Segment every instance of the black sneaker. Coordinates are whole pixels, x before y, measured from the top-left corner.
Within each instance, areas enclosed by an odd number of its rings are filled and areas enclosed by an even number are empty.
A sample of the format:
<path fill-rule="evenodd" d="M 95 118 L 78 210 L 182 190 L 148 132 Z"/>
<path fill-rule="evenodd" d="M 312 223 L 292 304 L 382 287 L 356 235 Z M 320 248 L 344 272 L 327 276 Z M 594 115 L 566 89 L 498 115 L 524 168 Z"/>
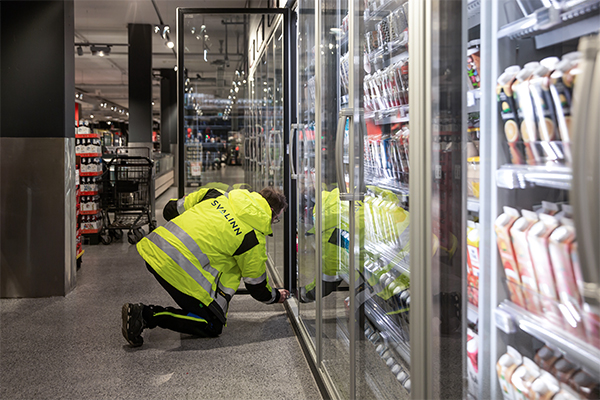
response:
<path fill-rule="evenodd" d="M 143 337 L 141 336 L 142 332 L 145 327 L 145 323 L 142 315 L 142 311 L 145 305 L 139 303 L 135 304 L 125 303 L 122 308 L 122 334 L 129 344 L 133 347 L 140 347 L 143 343 Z"/>

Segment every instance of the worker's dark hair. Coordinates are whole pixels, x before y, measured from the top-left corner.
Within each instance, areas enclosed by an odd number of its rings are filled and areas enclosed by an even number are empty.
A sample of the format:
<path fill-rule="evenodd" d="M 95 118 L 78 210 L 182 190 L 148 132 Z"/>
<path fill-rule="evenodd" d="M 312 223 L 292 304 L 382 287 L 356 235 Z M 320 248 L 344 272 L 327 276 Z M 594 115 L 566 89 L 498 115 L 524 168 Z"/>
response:
<path fill-rule="evenodd" d="M 270 206 L 273 211 L 273 216 L 277 216 L 282 210 L 286 210 L 288 206 L 287 200 L 284 194 L 278 190 L 274 188 L 269 186 L 262 189 L 259 193 L 266 199 Z"/>

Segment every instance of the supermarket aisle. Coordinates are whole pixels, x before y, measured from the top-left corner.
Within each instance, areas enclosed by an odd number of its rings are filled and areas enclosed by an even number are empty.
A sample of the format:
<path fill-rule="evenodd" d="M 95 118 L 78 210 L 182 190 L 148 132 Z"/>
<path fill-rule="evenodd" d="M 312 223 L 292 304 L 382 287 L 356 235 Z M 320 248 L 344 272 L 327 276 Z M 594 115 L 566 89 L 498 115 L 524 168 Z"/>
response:
<path fill-rule="evenodd" d="M 83 265 L 78 273 L 76 289 L 65 297 L 37 299 L 1 299 L 0 374 L 0 399 L 62 398 L 77 399 L 119 398 L 125 399 L 321 399 L 320 395 L 282 305 L 264 305 L 245 295 L 235 296 L 231 304 L 228 324 L 220 338 L 212 339 L 199 339 L 173 332 L 159 329 L 144 332 L 145 345 L 138 349 L 130 348 L 121 335 L 121 307 L 124 302 L 144 302 L 165 305 L 176 305 L 148 272 L 134 247 L 122 240 L 107 246 L 85 246 Z M 243 172 L 240 167 L 229 167 L 207 175 L 204 181 L 223 180 L 229 183 L 242 182 Z M 157 200 L 157 221 L 162 224 L 162 206 L 171 198 L 176 197 L 176 190 L 171 188 Z"/>

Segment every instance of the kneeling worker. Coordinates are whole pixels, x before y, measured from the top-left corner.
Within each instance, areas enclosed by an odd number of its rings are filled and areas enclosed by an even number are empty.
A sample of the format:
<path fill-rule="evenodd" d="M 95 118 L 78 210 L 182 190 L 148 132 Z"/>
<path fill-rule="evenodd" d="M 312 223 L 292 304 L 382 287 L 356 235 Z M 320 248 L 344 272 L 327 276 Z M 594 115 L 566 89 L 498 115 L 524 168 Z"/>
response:
<path fill-rule="evenodd" d="M 246 287 L 253 298 L 266 304 L 283 303 L 290 294 L 287 290 L 270 288 L 266 272 L 266 235 L 272 234 L 272 223 L 278 222 L 287 205 L 286 197 L 275 189 L 268 187 L 257 193 L 242 189 L 235 189 L 229 192 L 213 188 L 203 188 L 181 199 L 170 201 L 164 208 L 163 215 L 168 222 L 163 226 L 157 228 L 137 244 L 138 251 L 145 261 L 148 269 L 181 308 L 126 303 L 122 309 L 122 333 L 130 345 L 135 347 L 143 345 L 142 330 L 158 327 L 202 337 L 216 337 L 221 333 L 226 321 L 229 303 L 243 278 Z"/>

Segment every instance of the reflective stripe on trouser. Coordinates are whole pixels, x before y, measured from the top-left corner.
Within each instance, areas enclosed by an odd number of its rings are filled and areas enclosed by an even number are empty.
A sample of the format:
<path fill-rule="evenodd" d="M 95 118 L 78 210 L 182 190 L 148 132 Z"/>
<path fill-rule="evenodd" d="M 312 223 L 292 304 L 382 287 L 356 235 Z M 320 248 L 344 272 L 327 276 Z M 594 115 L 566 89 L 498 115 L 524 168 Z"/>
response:
<path fill-rule="evenodd" d="M 171 307 L 164 307 L 152 305 L 147 307 L 151 310 L 145 317 L 148 328 L 160 327 L 182 333 L 203 337 L 216 337 L 222 332 L 223 324 L 219 321 L 215 319 L 210 320 L 183 310 Z"/>
<path fill-rule="evenodd" d="M 220 307 L 225 316 L 228 310 L 228 303 L 235 292 L 235 290 L 225 287 L 218 282 L 218 288 L 221 290 L 213 291 L 212 284 L 194 264 L 189 260 L 175 247 L 165 239 L 153 232 L 146 237 L 157 246 L 174 261 L 197 283 L 201 286 Z M 210 274 L 216 282 L 219 276 L 219 271 L 212 267 L 208 258 L 191 236 L 173 222 L 169 221 L 163 227 L 176 237 L 196 258 L 202 267 L 202 269 Z M 227 296 L 221 295 L 220 291 Z"/>

